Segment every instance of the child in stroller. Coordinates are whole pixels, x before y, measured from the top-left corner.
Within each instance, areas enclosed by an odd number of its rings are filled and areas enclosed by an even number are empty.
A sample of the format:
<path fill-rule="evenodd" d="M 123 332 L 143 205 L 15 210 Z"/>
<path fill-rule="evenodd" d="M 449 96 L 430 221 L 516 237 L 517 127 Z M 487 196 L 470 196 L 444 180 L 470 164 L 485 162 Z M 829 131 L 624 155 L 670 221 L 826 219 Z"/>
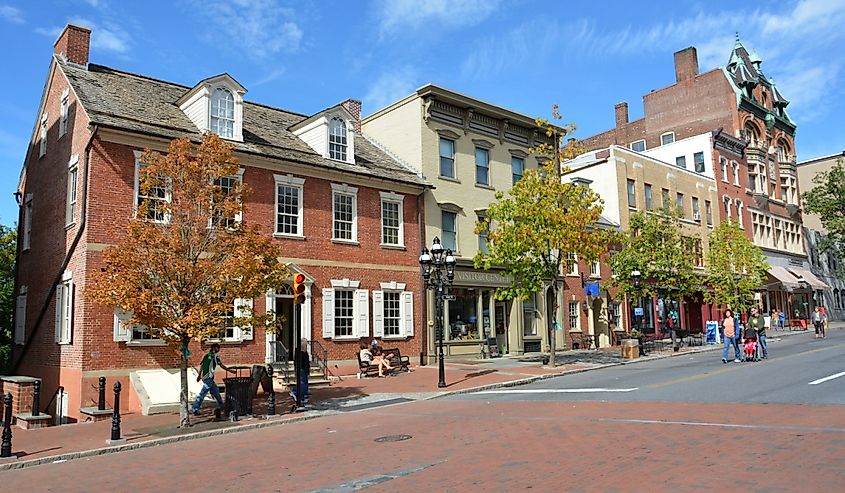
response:
<path fill-rule="evenodd" d="M 757 349 L 758 351 L 757 333 L 756 329 L 747 325 L 744 332 L 744 337 L 745 341 L 744 346 L 744 361 L 758 361 Z"/>

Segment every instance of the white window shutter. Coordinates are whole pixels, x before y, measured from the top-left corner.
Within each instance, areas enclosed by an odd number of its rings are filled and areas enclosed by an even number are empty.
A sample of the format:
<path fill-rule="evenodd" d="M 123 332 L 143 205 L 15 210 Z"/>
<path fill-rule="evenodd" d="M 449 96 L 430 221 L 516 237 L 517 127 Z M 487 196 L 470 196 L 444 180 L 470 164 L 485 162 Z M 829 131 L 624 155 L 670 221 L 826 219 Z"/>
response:
<path fill-rule="evenodd" d="M 26 295 L 24 294 L 16 297 L 15 327 L 14 332 L 14 344 L 24 344 L 25 340 L 25 327 L 26 305 Z"/>
<path fill-rule="evenodd" d="M 334 289 L 330 288 L 326 288 L 322 290 L 323 304 L 323 337 L 327 339 L 333 338 L 334 334 Z"/>
<path fill-rule="evenodd" d="M 353 314 L 354 318 L 353 325 L 353 333 L 356 337 L 360 338 L 369 336 L 369 309 L 368 290 L 364 289 L 356 289 L 354 293 L 354 303 Z"/>
<path fill-rule="evenodd" d="M 114 314 L 114 333 L 113 340 L 117 342 L 127 342 L 131 341 L 132 335 L 132 329 L 128 321 L 132 318 L 132 313 L 115 307 Z"/>
<path fill-rule="evenodd" d="M 373 291 L 372 295 L 373 303 L 373 334 L 375 338 L 381 338 L 384 334 L 384 323 L 383 319 L 384 307 L 384 295 L 383 291 Z"/>
<path fill-rule="evenodd" d="M 253 299 L 234 299 L 235 307 L 235 317 L 247 317 L 252 316 L 253 310 Z M 234 335 L 241 340 L 254 340 L 254 331 L 252 326 L 248 324 L 236 328 L 238 333 Z"/>
<path fill-rule="evenodd" d="M 62 322 L 63 318 L 62 295 L 65 288 L 64 284 L 59 283 L 56 288 L 56 305 L 55 328 L 54 340 L 58 343 L 61 342 Z"/>
<path fill-rule="evenodd" d="M 66 338 L 63 342 L 67 343 L 71 343 L 73 339 L 72 335 L 73 327 L 74 301 L 74 291 L 73 280 L 71 279 L 67 281 L 67 302 L 66 325 L 67 329 Z"/>
<path fill-rule="evenodd" d="M 401 293 L 400 305 L 401 315 L 401 321 L 404 331 L 404 337 L 410 337 L 414 335 L 414 321 L 413 298 L 413 292 L 405 291 Z"/>

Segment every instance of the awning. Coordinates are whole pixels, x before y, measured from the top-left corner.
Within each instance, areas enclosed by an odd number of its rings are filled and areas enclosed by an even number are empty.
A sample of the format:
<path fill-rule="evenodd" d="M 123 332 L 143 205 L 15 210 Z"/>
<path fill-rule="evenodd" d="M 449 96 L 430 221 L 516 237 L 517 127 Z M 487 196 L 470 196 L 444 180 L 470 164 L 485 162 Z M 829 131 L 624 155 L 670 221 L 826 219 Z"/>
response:
<path fill-rule="evenodd" d="M 786 268 L 779 266 L 770 266 L 768 272 L 771 276 L 779 281 L 785 288 L 794 289 L 800 289 L 800 282 L 798 278 L 789 272 Z"/>
<path fill-rule="evenodd" d="M 829 290 L 832 288 L 822 281 L 811 272 L 805 269 L 795 268 L 788 269 L 796 276 L 802 280 L 806 282 L 815 290 Z"/>

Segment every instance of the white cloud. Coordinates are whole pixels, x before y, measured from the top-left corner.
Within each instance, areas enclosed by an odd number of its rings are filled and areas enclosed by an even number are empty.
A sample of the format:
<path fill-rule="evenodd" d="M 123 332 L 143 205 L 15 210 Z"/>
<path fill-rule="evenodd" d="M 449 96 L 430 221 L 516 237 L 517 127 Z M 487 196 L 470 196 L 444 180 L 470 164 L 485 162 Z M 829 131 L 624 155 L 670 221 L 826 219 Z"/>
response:
<path fill-rule="evenodd" d="M 471 27 L 480 23 L 499 8 L 500 0 L 381 0 L 378 4 L 376 14 L 382 34 L 395 33 L 406 29 L 415 30 L 424 27 L 430 27 L 435 26 L 453 28 Z"/>
<path fill-rule="evenodd" d="M 284 68 L 277 68 L 266 75 L 255 81 L 249 84 L 249 87 L 252 88 L 258 87 L 267 84 L 276 80 L 286 73 Z"/>
<path fill-rule="evenodd" d="M 365 108 L 375 111 L 411 94 L 417 88 L 417 73 L 412 67 L 406 66 L 383 74 L 375 81 L 365 96 L 363 102 Z"/>
<path fill-rule="evenodd" d="M 19 9 L 5 4 L 0 4 L 0 18 L 9 22 L 14 23 L 21 24 L 25 22 L 23 18 L 22 13 Z"/>
<path fill-rule="evenodd" d="M 54 40 L 61 34 L 62 28 L 57 27 L 49 28 L 38 27 L 34 29 L 35 33 L 45 36 Z"/>
<path fill-rule="evenodd" d="M 296 24 L 294 10 L 280 6 L 276 0 L 232 0 L 228 2 L 218 2 L 207 4 L 203 2 L 198 4 L 207 15 L 213 25 L 210 32 L 206 33 L 206 37 L 210 42 L 217 43 L 222 39 L 236 44 L 244 55 L 256 59 L 263 59 L 283 51 L 294 51 L 299 48 L 303 35 L 302 29 Z"/>
<path fill-rule="evenodd" d="M 103 0 L 82 0 L 89 5 L 94 8 L 97 8 L 101 6 L 105 6 L 105 1 Z"/>
<path fill-rule="evenodd" d="M 110 22 L 99 24 L 84 18 L 72 18 L 68 22 L 91 29 L 91 48 L 120 54 L 124 54 L 129 51 L 132 41 L 130 37 L 126 31 L 118 26 Z"/>

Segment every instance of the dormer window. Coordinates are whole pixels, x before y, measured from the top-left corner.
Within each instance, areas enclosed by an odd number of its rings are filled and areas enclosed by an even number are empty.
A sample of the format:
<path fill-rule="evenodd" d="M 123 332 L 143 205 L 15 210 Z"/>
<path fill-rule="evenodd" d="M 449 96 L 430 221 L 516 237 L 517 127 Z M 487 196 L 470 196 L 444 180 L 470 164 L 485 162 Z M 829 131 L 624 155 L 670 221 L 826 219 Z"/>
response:
<path fill-rule="evenodd" d="M 330 120 L 329 129 L 329 158 L 342 161 L 347 161 L 347 130 L 345 122 L 338 117 L 334 117 Z"/>
<path fill-rule="evenodd" d="M 234 109 L 235 105 L 234 97 L 230 91 L 224 88 L 216 88 L 212 94 L 211 101 L 211 107 L 210 130 L 222 137 L 230 139 L 234 137 L 235 113 Z"/>

